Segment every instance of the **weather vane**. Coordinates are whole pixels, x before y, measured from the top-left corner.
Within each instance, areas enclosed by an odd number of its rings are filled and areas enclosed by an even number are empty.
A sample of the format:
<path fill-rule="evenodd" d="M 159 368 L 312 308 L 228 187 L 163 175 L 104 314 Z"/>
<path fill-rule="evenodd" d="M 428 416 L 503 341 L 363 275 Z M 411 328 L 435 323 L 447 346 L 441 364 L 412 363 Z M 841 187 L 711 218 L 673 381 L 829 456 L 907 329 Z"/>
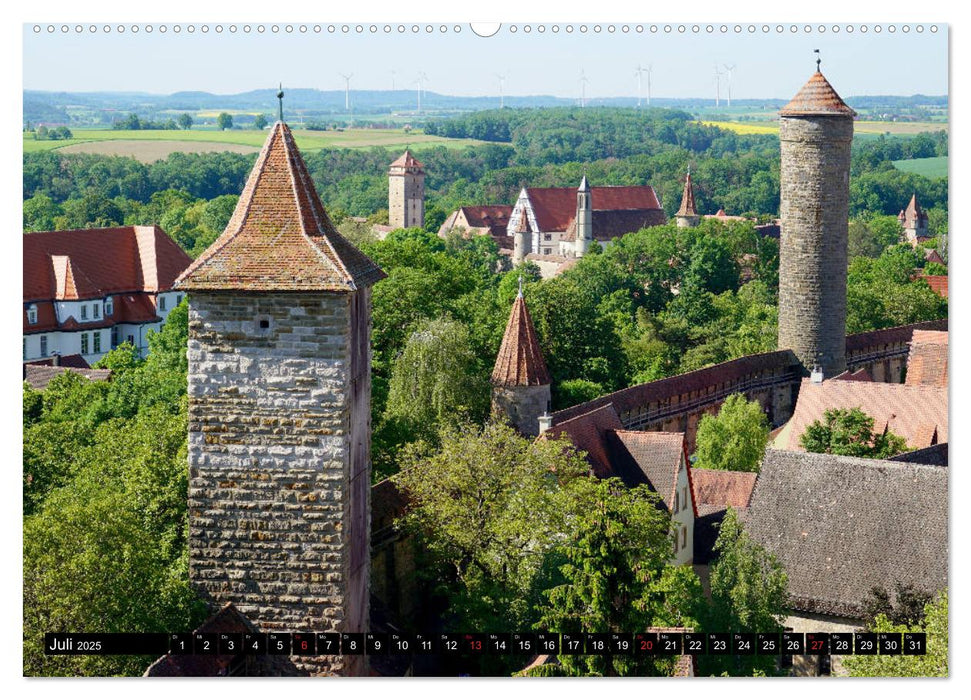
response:
<path fill-rule="evenodd" d="M 821 58 L 819 57 L 820 51 L 818 48 L 813 50 L 815 51 L 814 52 L 817 56 L 816 60 L 817 66 L 817 71 L 819 71 L 820 70 Z"/>
<path fill-rule="evenodd" d="M 279 101 L 279 121 L 283 123 L 283 112 L 282 105 L 284 94 L 282 87 L 282 83 L 281 81 L 279 92 L 277 93 L 277 97 Z"/>

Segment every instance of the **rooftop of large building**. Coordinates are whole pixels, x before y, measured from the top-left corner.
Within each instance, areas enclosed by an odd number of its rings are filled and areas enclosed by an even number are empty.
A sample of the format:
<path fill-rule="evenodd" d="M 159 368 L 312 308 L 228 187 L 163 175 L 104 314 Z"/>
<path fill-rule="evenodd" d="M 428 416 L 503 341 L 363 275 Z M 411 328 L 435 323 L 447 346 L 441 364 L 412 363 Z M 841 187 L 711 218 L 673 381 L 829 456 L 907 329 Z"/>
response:
<path fill-rule="evenodd" d="M 915 331 L 911 342 L 907 365 L 906 384 L 911 385 L 924 385 L 942 387 L 948 387 L 948 331 Z"/>
<path fill-rule="evenodd" d="M 23 236 L 23 301 L 79 300 L 103 298 L 108 295 L 130 292 L 155 292 L 171 290 L 175 278 L 191 263 L 191 258 L 158 226 L 127 226 L 121 227 L 29 233 Z"/>
<path fill-rule="evenodd" d="M 946 467 L 768 449 L 747 510 L 740 514 L 750 536 L 778 558 L 787 572 L 791 606 L 795 609 L 820 614 L 860 618 L 863 603 L 875 585 L 891 590 L 897 582 L 933 593 L 947 586 L 948 528 L 948 476 Z"/>
<path fill-rule="evenodd" d="M 252 170 L 228 225 L 222 234 L 176 281 L 177 288 L 191 290 L 291 291 L 350 291 L 369 286 L 385 277 L 385 273 L 337 231 L 326 212 L 289 129 L 285 123 L 277 122 L 272 128 Z"/>
<path fill-rule="evenodd" d="M 576 216 L 577 210 L 577 189 L 570 187 L 558 187 L 556 188 L 526 188 L 526 192 L 531 204 L 539 230 L 544 232 L 567 231 Z M 591 207 L 596 218 L 597 212 L 630 211 L 634 210 L 655 212 L 654 218 L 660 217 L 659 223 L 665 223 L 664 214 L 653 186 L 612 186 L 590 187 Z M 597 222 L 595 217 L 594 228 L 596 234 Z"/>

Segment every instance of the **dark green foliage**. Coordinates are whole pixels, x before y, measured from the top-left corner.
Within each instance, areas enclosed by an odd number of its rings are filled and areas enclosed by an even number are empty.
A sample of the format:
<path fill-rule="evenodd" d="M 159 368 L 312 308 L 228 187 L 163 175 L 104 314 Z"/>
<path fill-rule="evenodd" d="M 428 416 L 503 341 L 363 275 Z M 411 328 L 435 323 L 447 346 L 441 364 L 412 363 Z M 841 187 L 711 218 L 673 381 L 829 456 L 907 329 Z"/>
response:
<path fill-rule="evenodd" d="M 715 548 L 718 558 L 710 571 L 711 601 L 703 622 L 704 628 L 709 631 L 767 632 L 780 631 L 787 612 L 787 575 L 776 557 L 751 539 L 742 526 L 734 509 L 729 507 L 721 525 Z M 702 675 L 718 675 L 747 676 L 774 673 L 777 658 L 764 656 L 717 656 L 707 655 L 698 657 Z"/>
<path fill-rule="evenodd" d="M 694 626 L 703 596 L 700 583 L 689 567 L 674 567 L 669 564 L 672 548 L 670 515 L 657 507 L 658 495 L 645 486 L 628 489 L 618 479 L 578 481 L 578 517 L 571 524 L 571 539 L 564 547 L 565 562 L 559 568 L 564 582 L 545 591 L 547 602 L 538 628 L 563 633 L 600 632 L 624 632 L 656 626 Z M 670 659 L 621 655 L 563 655 L 558 658 L 565 675 L 667 675 L 672 667 Z"/>
<path fill-rule="evenodd" d="M 874 431 L 874 419 L 858 408 L 851 409 L 830 409 L 825 411 L 822 420 L 815 421 L 807 427 L 800 439 L 800 443 L 807 451 L 857 457 L 884 459 L 909 451 L 905 439 L 887 430 L 881 433 Z"/>
<path fill-rule="evenodd" d="M 895 587 L 895 594 L 896 606 L 891 600 L 891 595 L 884 586 L 874 586 L 863 604 L 865 628 L 873 630 L 877 623 L 877 617 L 882 615 L 894 625 L 904 625 L 910 627 L 920 627 L 924 621 L 925 606 L 932 601 L 933 597 L 931 593 L 917 589 L 911 584 L 904 585 L 898 582 Z"/>
<path fill-rule="evenodd" d="M 111 382 L 91 382 L 72 372 L 56 376 L 40 396 L 25 389 L 24 476 L 24 669 L 26 675 L 140 675 L 153 659 L 134 657 L 45 657 L 41 649 L 45 631 L 125 632 L 187 630 L 199 624 L 206 609 L 189 587 L 187 568 L 186 369 L 187 307 L 185 301 L 170 312 L 162 331 L 149 334 L 150 357 L 143 362 L 126 343 L 107 354 L 99 364 L 113 371 Z"/>

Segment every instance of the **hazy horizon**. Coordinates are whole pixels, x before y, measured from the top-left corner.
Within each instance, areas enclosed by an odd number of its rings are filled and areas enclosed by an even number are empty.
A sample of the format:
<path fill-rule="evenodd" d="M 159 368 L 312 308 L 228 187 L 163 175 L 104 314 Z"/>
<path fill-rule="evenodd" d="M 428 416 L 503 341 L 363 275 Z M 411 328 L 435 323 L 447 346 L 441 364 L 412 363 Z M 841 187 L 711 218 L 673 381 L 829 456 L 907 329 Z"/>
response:
<path fill-rule="evenodd" d="M 865 34 L 858 23 L 851 34 L 844 23 L 805 33 L 805 24 L 762 33 L 762 23 L 750 34 L 746 22 L 737 35 L 732 24 L 724 35 L 716 23 L 712 35 L 701 24 L 696 35 L 689 23 L 684 34 L 660 24 L 652 35 L 649 24 L 639 25 L 602 24 L 598 34 L 590 22 L 583 34 L 579 24 L 547 24 L 542 34 L 538 24 L 518 24 L 515 34 L 507 24 L 492 38 L 479 37 L 466 25 L 449 24 L 444 34 L 437 23 L 433 32 L 398 32 L 396 23 L 386 35 L 383 23 L 358 35 L 352 23 L 344 35 L 341 23 L 329 34 L 327 25 L 307 24 L 305 34 L 296 22 L 288 35 L 282 22 L 276 34 L 269 23 L 261 35 L 253 22 L 248 34 L 238 22 L 235 34 L 225 22 L 217 34 L 217 23 L 195 23 L 191 34 L 184 23 L 178 34 L 170 22 L 164 35 L 157 23 L 150 34 L 143 22 L 135 34 L 130 23 L 121 34 L 113 24 L 110 33 L 90 33 L 87 23 L 79 34 L 72 23 L 64 34 L 58 25 L 53 33 L 24 24 L 24 89 L 53 92 L 138 92 L 157 95 L 197 91 L 228 95 L 279 85 L 327 91 L 344 90 L 342 74 L 351 75 L 350 90 L 416 90 L 419 74 L 425 73 L 425 91 L 463 97 L 498 96 L 501 75 L 504 95 L 519 97 L 545 95 L 566 99 L 580 98 L 584 76 L 586 100 L 638 96 L 636 67 L 643 66 L 641 94 L 646 97 L 649 65 L 652 99 L 715 99 L 717 78 L 721 100 L 727 97 L 730 66 L 732 99 L 785 99 L 792 96 L 815 70 L 814 48 L 821 51 L 822 71 L 842 96 L 948 95 L 948 26 L 924 24 L 922 33 L 888 25 L 869 25 Z"/>

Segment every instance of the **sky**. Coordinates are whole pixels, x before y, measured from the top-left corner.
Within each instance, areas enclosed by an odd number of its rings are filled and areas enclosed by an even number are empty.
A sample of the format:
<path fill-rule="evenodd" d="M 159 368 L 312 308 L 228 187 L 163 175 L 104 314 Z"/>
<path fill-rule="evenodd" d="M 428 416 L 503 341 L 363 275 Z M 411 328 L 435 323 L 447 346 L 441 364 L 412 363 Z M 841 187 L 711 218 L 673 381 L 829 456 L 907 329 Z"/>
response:
<path fill-rule="evenodd" d="M 227 94 L 278 85 L 334 91 L 345 87 L 341 74 L 351 74 L 351 89 L 416 89 L 419 72 L 427 75 L 425 90 L 452 95 L 497 95 L 502 74 L 505 95 L 547 94 L 573 99 L 580 95 L 582 74 L 587 98 L 637 95 L 636 67 L 651 68 L 651 96 L 680 98 L 716 96 L 716 65 L 722 100 L 728 92 L 728 66 L 733 66 L 731 92 L 734 98 L 790 98 L 816 69 L 813 49 L 820 48 L 823 72 L 841 95 L 940 95 L 948 93 L 948 25 L 910 23 L 906 34 L 901 23 L 868 24 L 864 34 L 861 24 L 833 23 L 740 24 L 741 33 L 734 33 L 735 24 L 710 23 L 505 23 L 491 38 L 476 36 L 469 23 L 406 23 L 402 34 L 396 21 L 385 34 L 385 23 L 361 23 L 363 34 L 352 25 L 281 20 L 251 24 L 236 22 L 236 33 L 230 33 L 231 22 L 182 22 L 178 34 L 169 22 L 163 35 L 160 23 L 126 23 L 112 22 L 107 34 L 102 21 L 92 34 L 89 21 L 78 34 L 72 22 L 64 34 L 58 21 L 52 34 L 47 23 L 29 22 L 23 25 L 23 88 L 60 91 L 136 91 L 163 94 L 188 90 Z M 648 75 L 643 72 L 641 93 L 646 96 Z"/>

